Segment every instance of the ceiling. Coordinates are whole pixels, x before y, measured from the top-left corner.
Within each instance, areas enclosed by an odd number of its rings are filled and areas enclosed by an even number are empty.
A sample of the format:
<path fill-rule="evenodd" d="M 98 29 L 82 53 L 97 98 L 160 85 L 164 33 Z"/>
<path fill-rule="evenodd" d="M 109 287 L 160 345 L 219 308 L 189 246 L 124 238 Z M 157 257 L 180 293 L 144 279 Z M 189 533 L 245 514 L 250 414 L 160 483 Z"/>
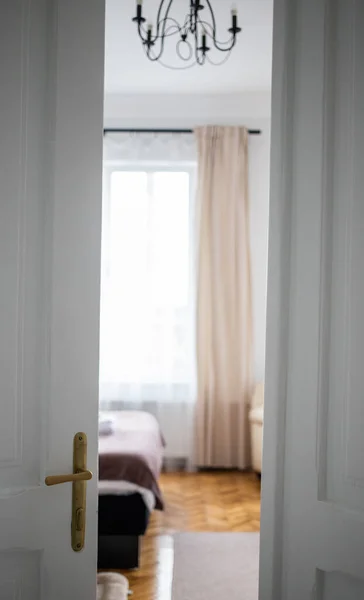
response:
<path fill-rule="evenodd" d="M 237 46 L 225 64 L 218 67 L 207 64 L 202 67 L 196 66 L 187 70 L 171 70 L 163 67 L 158 63 L 152 63 L 145 57 L 135 24 L 131 20 L 136 11 L 136 0 L 106 0 L 106 47 L 105 70 L 105 93 L 137 94 L 142 93 L 232 93 L 257 90 L 266 90 L 270 88 L 271 74 L 273 15 L 273 0 L 239 0 L 234 2 L 239 14 L 239 24 L 243 29 L 238 38 Z M 211 0 L 217 22 L 218 36 L 223 42 L 228 37 L 224 35 L 231 22 L 230 13 L 232 6 L 229 0 Z M 182 22 L 189 6 L 189 0 L 174 0 L 170 14 Z M 143 0 L 143 14 L 155 22 L 159 0 Z M 176 62 L 175 44 L 168 43 L 165 52 L 165 62 L 175 65 L 180 63 Z M 212 56 L 219 61 L 222 53 L 218 52 Z"/>

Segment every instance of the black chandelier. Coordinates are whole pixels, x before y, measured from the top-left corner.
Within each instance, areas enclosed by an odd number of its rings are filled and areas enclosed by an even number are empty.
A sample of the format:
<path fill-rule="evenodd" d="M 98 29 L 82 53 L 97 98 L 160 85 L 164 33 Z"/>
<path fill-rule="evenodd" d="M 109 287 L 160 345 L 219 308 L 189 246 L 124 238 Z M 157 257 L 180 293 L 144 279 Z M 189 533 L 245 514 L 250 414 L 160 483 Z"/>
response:
<path fill-rule="evenodd" d="M 136 15 L 132 20 L 137 24 L 140 37 L 147 57 L 154 62 L 159 61 L 162 65 L 170 68 L 185 69 L 197 65 L 203 66 L 207 61 L 215 65 L 225 63 L 236 43 L 237 34 L 242 31 L 238 25 L 237 10 L 232 8 L 231 15 L 231 27 L 227 30 L 231 37 L 225 42 L 218 41 L 217 36 L 216 20 L 210 0 L 203 0 L 203 4 L 198 0 L 189 0 L 188 12 L 181 26 L 170 14 L 174 0 L 161 0 L 155 26 L 150 23 L 145 27 L 146 19 L 143 15 L 142 6 L 142 0 L 137 0 Z M 185 65 L 176 67 L 163 63 L 161 59 L 164 51 L 166 38 L 177 36 L 176 47 L 177 56 Z M 209 54 L 212 49 L 208 44 L 212 45 L 216 50 L 225 53 L 223 60 L 218 63 L 212 61 Z"/>

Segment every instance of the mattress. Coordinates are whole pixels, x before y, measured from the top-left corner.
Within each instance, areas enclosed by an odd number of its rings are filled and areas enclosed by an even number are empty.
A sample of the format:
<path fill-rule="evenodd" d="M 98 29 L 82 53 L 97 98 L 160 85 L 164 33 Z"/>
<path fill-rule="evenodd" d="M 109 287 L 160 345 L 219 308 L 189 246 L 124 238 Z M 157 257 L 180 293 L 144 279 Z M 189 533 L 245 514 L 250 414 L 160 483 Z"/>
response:
<path fill-rule="evenodd" d="M 163 500 L 158 481 L 162 465 L 164 442 L 157 420 L 151 414 L 141 411 L 119 411 L 107 413 L 107 417 L 111 424 L 110 429 L 107 433 L 99 436 L 99 495 L 127 495 L 139 493 L 142 497 L 148 509 L 163 509 Z"/>
<path fill-rule="evenodd" d="M 130 496 L 138 493 L 142 498 L 149 512 L 152 512 L 156 506 L 156 500 L 153 492 L 136 484 L 126 481 L 106 481 L 98 481 L 98 490 L 99 496 L 105 496 L 109 495 L 120 496 Z"/>

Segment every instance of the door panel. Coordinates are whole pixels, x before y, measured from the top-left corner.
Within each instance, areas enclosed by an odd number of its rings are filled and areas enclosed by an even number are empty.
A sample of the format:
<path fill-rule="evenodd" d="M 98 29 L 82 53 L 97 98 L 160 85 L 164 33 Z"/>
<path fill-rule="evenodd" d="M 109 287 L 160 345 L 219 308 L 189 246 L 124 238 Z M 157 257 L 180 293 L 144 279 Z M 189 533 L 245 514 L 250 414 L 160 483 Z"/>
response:
<path fill-rule="evenodd" d="M 1 74 L 2 78 L 0 120 L 1 210 L 0 231 L 1 301 L 0 323 L 1 331 L 0 395 L 4 400 L 1 405 L 0 446 L 1 488 L 20 488 L 38 484 L 40 477 L 39 465 L 41 433 L 41 366 L 40 339 L 34 332 L 41 331 L 42 315 L 41 305 L 42 247 L 41 215 L 43 198 L 39 194 L 40 177 L 37 172 L 43 170 L 44 149 L 42 115 L 46 93 L 46 69 L 33 78 L 28 57 L 31 44 L 31 30 L 45 29 L 45 18 L 30 14 L 28 3 L 16 1 L 11 9 L 9 2 L 5 12 L 6 27 L 1 26 Z M 39 54 L 46 55 L 45 34 L 39 36 Z"/>
<path fill-rule="evenodd" d="M 1 9 L 0 32 L 0 71 L 2 80 L 0 98 L 0 399 L 0 598 L 63 600 L 70 597 L 96 598 L 98 365 L 103 99 L 104 6 L 103 0 L 13 0 Z M 73 435 L 83 430 L 88 436 L 88 467 L 95 475 L 87 485 L 86 540 L 84 551 L 75 554 L 71 547 L 71 484 L 66 483 L 49 488 L 43 483 L 47 474 L 73 473 Z"/>
<path fill-rule="evenodd" d="M 18 551 L 12 552 L 0 553 L 0 599 L 5 600 L 24 598 L 41 598 L 40 568 L 41 560 L 40 552 L 34 551 L 35 552 Z"/>
<path fill-rule="evenodd" d="M 276 19 L 279 14 L 285 31 L 284 48 L 276 67 L 281 75 L 281 93 L 273 97 L 284 101 L 280 106 L 273 100 L 272 166 L 278 171 L 272 173 L 270 270 L 268 288 L 268 345 L 263 480 L 260 596 L 262 600 L 361 598 L 364 592 L 363 558 L 364 554 L 364 411 L 363 404 L 364 372 L 362 363 L 364 324 L 362 309 L 364 302 L 363 258 L 364 254 L 364 151 L 364 74 L 360 60 L 364 53 L 364 4 L 355 0 L 276 0 Z M 279 229 L 276 220 L 284 205 L 289 233 Z M 281 116 L 280 128 L 274 141 L 274 116 Z M 272 355 L 278 344 L 287 351 L 278 358 Z M 271 470 L 279 475 L 273 482 L 269 474 Z M 266 520 L 265 511 L 273 517 L 273 523 Z M 282 277 L 276 281 L 277 263 Z"/>
<path fill-rule="evenodd" d="M 364 589 L 363 582 L 358 579 L 338 573 L 322 573 L 320 576 L 320 587 L 318 596 L 319 600 L 341 600 L 345 597 L 345 600 L 357 600 L 363 597 L 364 593 Z"/>
<path fill-rule="evenodd" d="M 360 31 L 364 17 L 363 8 L 356 2 L 339 8 L 337 18 L 340 25 L 337 29 L 335 111 L 333 123 L 336 154 L 333 158 L 333 182 L 332 209 L 333 213 L 332 272 L 331 347 L 329 380 L 330 392 L 328 415 L 327 482 L 327 498 L 343 507 L 364 510 L 364 439 L 362 431 L 364 420 L 364 406 L 361 400 L 363 385 L 361 357 L 364 351 L 364 322 L 362 318 L 362 305 L 364 297 L 364 282 L 361 275 L 364 252 L 363 170 L 364 128 L 361 112 L 364 105 L 364 84 L 360 64 L 364 49 L 363 35 Z M 342 156 L 348 157 L 344 162 Z"/>

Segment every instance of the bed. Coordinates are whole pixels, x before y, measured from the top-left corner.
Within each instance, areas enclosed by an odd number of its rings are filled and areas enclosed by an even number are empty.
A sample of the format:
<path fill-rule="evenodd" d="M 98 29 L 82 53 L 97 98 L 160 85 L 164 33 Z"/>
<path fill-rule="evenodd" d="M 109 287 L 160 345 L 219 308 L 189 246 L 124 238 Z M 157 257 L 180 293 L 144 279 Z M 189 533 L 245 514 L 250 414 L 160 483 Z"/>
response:
<path fill-rule="evenodd" d="M 99 431 L 99 468 L 98 569 L 130 569 L 139 567 L 139 547 L 140 537 L 146 532 L 150 514 L 154 509 L 163 510 L 163 498 L 158 482 L 162 465 L 164 442 L 158 423 L 151 414 L 140 411 L 120 411 L 107 413 L 108 425 Z M 104 417 L 103 424 L 107 423 Z"/>

